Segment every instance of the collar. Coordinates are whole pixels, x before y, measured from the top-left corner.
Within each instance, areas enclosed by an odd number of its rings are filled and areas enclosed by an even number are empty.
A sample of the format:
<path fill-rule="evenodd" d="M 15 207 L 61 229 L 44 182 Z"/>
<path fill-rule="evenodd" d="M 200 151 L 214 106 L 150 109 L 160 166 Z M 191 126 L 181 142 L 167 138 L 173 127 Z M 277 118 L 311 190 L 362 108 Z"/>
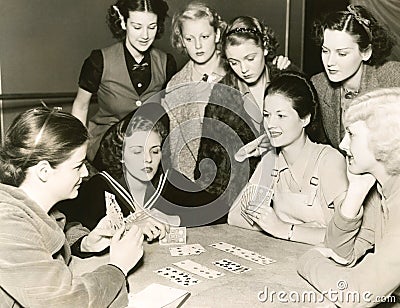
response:
<path fill-rule="evenodd" d="M 247 95 L 251 95 L 251 96 L 254 101 L 254 98 L 251 93 L 247 83 L 242 80 L 238 78 L 237 79 L 238 85 L 238 89 L 242 94 L 243 96 Z M 268 71 L 268 67 L 266 64 L 264 70 L 263 74 L 266 81 L 266 87 L 268 83 L 269 85 L 270 80 Z"/>
<path fill-rule="evenodd" d="M 301 151 L 302 152 L 298 154 L 298 158 L 293 165 L 289 166 L 286 161 L 281 151 L 279 153 L 277 157 L 275 165 L 275 169 L 277 172 L 279 174 L 288 168 L 294 179 L 298 184 L 302 182 L 302 179 L 307 165 L 302 158 L 309 157 L 313 147 L 314 143 L 310 141 L 307 136 L 305 144 Z"/>
<path fill-rule="evenodd" d="M 132 67 L 136 64 L 137 65 L 147 63 L 150 65 L 151 61 L 150 62 L 151 57 L 150 56 L 150 52 L 151 48 L 150 48 L 143 53 L 144 56 L 142 60 L 138 63 L 129 51 L 126 46 L 125 41 L 121 44 L 123 44 L 124 54 L 128 67 Z"/>
<path fill-rule="evenodd" d="M 383 198 L 387 200 L 388 199 L 392 196 L 399 192 L 400 182 L 400 175 L 397 175 L 393 176 L 389 176 L 389 177 L 381 186 L 378 182 L 377 189 L 378 187 L 378 191 L 382 196 Z"/>

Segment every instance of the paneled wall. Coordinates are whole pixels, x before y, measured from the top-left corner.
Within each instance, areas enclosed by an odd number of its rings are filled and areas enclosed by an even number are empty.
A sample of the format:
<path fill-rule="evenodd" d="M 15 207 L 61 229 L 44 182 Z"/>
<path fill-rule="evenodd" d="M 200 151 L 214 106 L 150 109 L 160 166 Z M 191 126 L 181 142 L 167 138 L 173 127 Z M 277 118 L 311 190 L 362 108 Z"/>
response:
<path fill-rule="evenodd" d="M 2 0 L 0 8 L 0 94 L 43 93 L 69 92 L 74 93 L 77 89 L 77 81 L 83 60 L 89 55 L 92 49 L 99 48 L 112 44 L 114 40 L 106 24 L 105 16 L 108 8 L 115 1 L 105 0 Z M 280 51 L 283 55 L 286 51 L 294 63 L 301 67 L 303 50 L 304 0 L 203 0 L 216 9 L 224 19 L 229 20 L 240 15 L 252 15 L 260 18 L 275 30 L 281 44 Z M 0 128 L 6 129 L 15 115 L 25 109 L 38 104 L 39 99 L 17 100 L 8 100 L 2 99 L 0 103 Z M 166 31 L 163 37 L 156 42 L 156 46 L 174 55 L 180 68 L 186 61 L 186 57 L 173 50 L 169 43 L 170 30 L 169 25 L 172 19 L 167 19 Z M 170 8 L 168 15 L 172 16 L 175 11 L 190 1 L 187 0 L 167 0 Z M 53 104 L 63 104 L 66 110 L 70 110 L 72 98 L 66 98 Z"/>

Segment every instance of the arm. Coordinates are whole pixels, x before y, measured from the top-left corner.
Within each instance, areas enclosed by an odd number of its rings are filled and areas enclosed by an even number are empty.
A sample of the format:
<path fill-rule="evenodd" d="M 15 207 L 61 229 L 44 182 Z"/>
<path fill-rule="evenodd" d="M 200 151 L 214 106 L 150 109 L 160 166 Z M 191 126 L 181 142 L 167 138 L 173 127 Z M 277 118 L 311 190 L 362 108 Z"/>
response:
<path fill-rule="evenodd" d="M 93 94 L 89 92 L 79 87 L 77 95 L 73 103 L 72 110 L 72 115 L 73 115 L 79 119 L 84 125 L 86 125 L 89 106 L 92 95 Z"/>

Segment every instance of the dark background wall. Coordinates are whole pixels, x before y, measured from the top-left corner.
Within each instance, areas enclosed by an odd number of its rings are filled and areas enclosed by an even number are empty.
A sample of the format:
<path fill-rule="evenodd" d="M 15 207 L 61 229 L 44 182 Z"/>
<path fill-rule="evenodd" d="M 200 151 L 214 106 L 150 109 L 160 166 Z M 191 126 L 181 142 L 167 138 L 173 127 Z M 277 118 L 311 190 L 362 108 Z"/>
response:
<path fill-rule="evenodd" d="M 77 89 L 77 81 L 83 60 L 89 55 L 91 50 L 112 44 L 114 40 L 107 26 L 105 17 L 107 10 L 115 1 L 107 0 L 2 0 L 0 8 L 0 94 L 47 93 L 66 92 L 75 93 Z M 275 30 L 280 42 L 280 54 L 287 50 L 289 58 L 297 65 L 302 67 L 303 47 L 303 35 L 305 0 L 203 0 L 218 11 L 226 21 L 240 15 L 252 15 L 261 19 Z M 0 119 L 3 130 L 7 128 L 11 120 L 21 111 L 33 105 L 38 106 L 39 99 L 17 100 L 9 100 L 5 99 L 0 102 L 4 114 Z M 173 50 L 169 42 L 171 18 L 166 20 L 166 31 L 163 37 L 155 43 L 156 46 L 174 55 L 180 68 L 186 61 L 186 57 Z M 175 11 L 184 6 L 189 0 L 167 0 L 170 8 L 169 13 L 171 17 Z M 65 105 L 65 109 L 69 110 L 73 98 L 61 101 L 47 100 L 49 102 Z M 290 20 L 286 21 L 286 7 L 290 1 L 289 12 Z M 287 30 L 290 36 L 286 45 L 285 37 Z"/>

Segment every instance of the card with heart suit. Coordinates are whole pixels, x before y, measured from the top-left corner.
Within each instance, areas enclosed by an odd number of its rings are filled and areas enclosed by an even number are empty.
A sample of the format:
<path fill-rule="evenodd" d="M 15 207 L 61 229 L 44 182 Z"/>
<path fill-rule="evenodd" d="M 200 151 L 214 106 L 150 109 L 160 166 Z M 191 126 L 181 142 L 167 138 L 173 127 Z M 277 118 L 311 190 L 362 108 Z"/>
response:
<path fill-rule="evenodd" d="M 224 251 L 245 259 L 256 263 L 262 265 L 267 265 L 275 262 L 277 261 L 267 257 L 266 257 L 257 253 L 253 251 L 247 250 L 230 244 L 222 242 L 218 242 L 210 245 L 209 246 L 213 247 L 222 251 Z"/>
<path fill-rule="evenodd" d="M 182 286 L 190 286 L 195 285 L 201 282 L 202 281 L 185 272 L 177 269 L 173 267 L 165 267 L 154 271 L 154 272 L 159 275 L 170 280 L 171 281 L 178 284 Z"/>
<path fill-rule="evenodd" d="M 241 274 L 243 273 L 251 270 L 251 268 L 247 267 L 244 266 L 236 262 L 232 261 L 228 259 L 222 259 L 211 263 L 223 269 L 227 270 L 236 274 Z"/>
<path fill-rule="evenodd" d="M 181 245 L 186 244 L 186 227 L 170 227 L 170 232 L 166 234 L 164 238 L 159 240 L 160 245 Z"/>
<path fill-rule="evenodd" d="M 105 192 L 106 216 L 108 217 L 111 227 L 114 231 L 119 229 L 125 225 L 124 218 L 121 210 L 119 205 L 116 200 L 114 195 L 106 191 Z"/>
<path fill-rule="evenodd" d="M 170 247 L 169 249 L 171 256 L 181 256 L 194 255 L 198 255 L 206 251 L 205 250 L 200 244 L 186 244 L 188 245 L 184 245 L 175 247 Z"/>
<path fill-rule="evenodd" d="M 224 276 L 224 274 L 220 272 L 210 269 L 205 266 L 190 260 L 185 260 L 180 262 L 172 263 L 175 265 L 183 269 L 207 279 L 213 279 L 218 278 Z"/>

